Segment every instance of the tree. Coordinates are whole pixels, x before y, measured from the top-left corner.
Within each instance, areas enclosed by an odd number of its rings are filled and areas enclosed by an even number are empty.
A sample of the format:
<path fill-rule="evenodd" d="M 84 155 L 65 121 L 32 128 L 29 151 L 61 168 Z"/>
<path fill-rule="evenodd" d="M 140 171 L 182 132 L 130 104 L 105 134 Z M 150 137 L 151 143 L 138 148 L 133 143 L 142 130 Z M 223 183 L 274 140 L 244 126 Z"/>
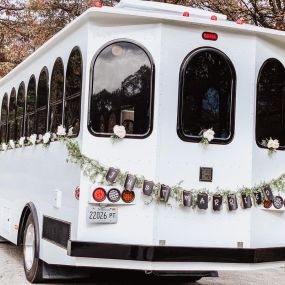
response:
<path fill-rule="evenodd" d="M 94 5 L 95 0 L 28 0 L 1 0 L 0 7 L 0 77 L 4 75 L 13 68 L 72 20 L 84 12 L 85 10 Z M 241 17 L 247 22 L 255 25 L 274 29 L 285 30 L 285 1 L 277 0 L 229 0 L 225 1 L 217 0 L 152 0 L 158 2 L 169 3 L 200 8 L 227 15 L 229 20 L 236 20 Z M 104 5 L 112 6 L 118 3 L 120 0 L 103 0 Z"/>

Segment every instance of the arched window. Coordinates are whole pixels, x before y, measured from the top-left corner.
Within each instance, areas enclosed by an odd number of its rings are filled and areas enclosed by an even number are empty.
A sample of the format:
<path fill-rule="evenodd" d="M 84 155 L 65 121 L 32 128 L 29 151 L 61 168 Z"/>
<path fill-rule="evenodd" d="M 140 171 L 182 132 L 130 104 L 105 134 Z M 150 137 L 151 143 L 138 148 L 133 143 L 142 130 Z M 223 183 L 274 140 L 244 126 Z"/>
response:
<path fill-rule="evenodd" d="M 8 142 L 10 140 L 15 140 L 16 138 L 16 92 L 15 88 L 13 88 L 10 95 L 9 108 L 9 121 L 8 125 L 9 125 Z"/>
<path fill-rule="evenodd" d="M 69 59 L 67 67 L 66 76 L 65 102 L 65 126 L 67 131 L 72 130 L 73 135 L 78 135 L 80 130 L 80 117 L 81 109 L 82 75 L 82 61 L 80 49 L 76 48 L 71 52 Z"/>
<path fill-rule="evenodd" d="M 35 123 L 35 119 L 36 99 L 36 81 L 34 76 L 33 75 L 30 79 L 28 86 L 27 93 L 27 98 L 26 123 L 25 132 L 27 137 L 28 137 L 36 132 Z"/>
<path fill-rule="evenodd" d="M 64 67 L 61 58 L 58 58 L 55 62 L 51 78 L 50 97 L 50 111 L 49 130 L 52 132 L 56 133 L 57 131 L 57 127 L 62 124 L 62 116 L 63 104 L 64 82 Z"/>
<path fill-rule="evenodd" d="M 149 54 L 141 47 L 134 43 L 122 41 L 113 43 L 106 46 L 96 55 L 93 67 L 92 74 L 93 85 L 90 103 L 89 120 L 89 128 L 92 133 L 100 135 L 112 135 L 114 125 L 125 125 L 128 137 L 146 137 L 151 133 L 152 127 L 153 93 L 153 85 L 154 67 L 153 62 Z"/>
<path fill-rule="evenodd" d="M 186 59 L 181 69 L 180 80 L 179 115 L 178 116 L 178 134 L 182 140 L 198 142 L 201 141 L 203 132 L 208 129 L 213 129 L 215 133 L 214 143 L 229 143 L 233 137 L 234 131 L 234 117 L 235 95 L 235 85 L 236 77 L 234 68 L 229 58 L 221 52 L 212 48 L 204 48 L 192 52 Z"/>
<path fill-rule="evenodd" d="M 39 135 L 43 135 L 46 133 L 47 129 L 47 116 L 48 96 L 49 89 L 48 84 L 48 72 L 46 68 L 44 68 L 41 72 L 39 77 L 37 93 L 36 122 L 36 133 Z"/>
<path fill-rule="evenodd" d="M 25 104 L 25 87 L 24 82 L 22 82 L 19 88 L 17 98 L 17 109 L 16 128 L 16 132 L 17 130 L 16 136 L 16 140 L 18 140 L 23 136 L 24 132 L 24 122 Z"/>
<path fill-rule="evenodd" d="M 260 70 L 257 83 L 257 92 L 256 115 L 256 141 L 258 145 L 262 147 L 266 139 L 278 139 L 281 147 L 285 147 L 285 69 L 281 62 L 272 58 L 265 61 Z"/>
<path fill-rule="evenodd" d="M 7 138 L 8 126 L 7 127 L 8 119 L 8 96 L 9 95 L 5 94 L 2 101 L 1 114 L 1 143 L 3 143 L 7 142 Z"/>

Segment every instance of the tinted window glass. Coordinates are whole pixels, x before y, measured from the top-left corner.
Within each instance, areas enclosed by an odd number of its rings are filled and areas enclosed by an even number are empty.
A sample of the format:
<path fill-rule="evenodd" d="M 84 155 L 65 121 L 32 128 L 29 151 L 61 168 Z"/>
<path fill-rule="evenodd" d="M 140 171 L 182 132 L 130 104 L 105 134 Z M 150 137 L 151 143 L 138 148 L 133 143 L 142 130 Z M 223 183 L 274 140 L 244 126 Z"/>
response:
<path fill-rule="evenodd" d="M 3 143 L 7 141 L 7 130 L 8 112 L 8 96 L 6 93 L 3 98 L 1 110 L 1 143 Z"/>
<path fill-rule="evenodd" d="M 47 128 L 47 112 L 48 94 L 49 90 L 48 85 L 48 74 L 46 69 L 44 69 L 41 73 L 39 79 L 38 85 L 37 100 L 37 108 L 36 113 L 37 111 L 36 120 L 37 134 L 40 135 L 44 135 L 46 132 Z"/>
<path fill-rule="evenodd" d="M 187 59 L 182 69 L 181 80 L 180 108 L 178 128 L 179 134 L 184 140 L 195 141 L 200 141 L 204 130 L 212 128 L 215 132 L 215 142 L 225 142 L 229 141 L 233 134 L 234 121 L 234 103 L 235 81 L 235 74 L 234 69 L 230 61 L 225 55 L 218 51 L 213 49 L 202 49 L 191 54 Z"/>
<path fill-rule="evenodd" d="M 51 79 L 50 101 L 50 115 L 49 128 L 52 132 L 56 133 L 57 131 L 57 127 L 62 124 L 62 113 L 63 103 L 64 81 L 64 69 L 62 59 L 58 58 L 55 63 L 54 66 Z"/>
<path fill-rule="evenodd" d="M 10 96 L 9 107 L 9 126 L 8 141 L 11 140 L 15 140 L 16 138 L 16 91 L 13 87 L 13 89 Z"/>
<path fill-rule="evenodd" d="M 65 111 L 65 126 L 69 131 L 72 127 L 72 131 L 74 135 L 79 135 L 80 125 L 81 101 L 82 72 L 82 62 L 80 50 L 76 48 L 72 52 L 69 59 L 67 69 L 66 78 Z"/>
<path fill-rule="evenodd" d="M 18 140 L 23 136 L 24 122 L 25 103 L 25 88 L 24 83 L 21 83 L 21 84 L 18 91 L 17 100 L 17 117 L 16 124 L 17 124 L 16 131 L 17 129 L 16 139 Z"/>
<path fill-rule="evenodd" d="M 93 69 L 93 84 L 90 107 L 90 126 L 93 132 L 109 134 L 113 133 L 113 129 L 114 125 L 124 125 L 128 135 L 146 135 L 151 131 L 152 117 L 152 63 L 146 52 L 140 47 L 135 44 L 127 42 L 118 42 L 105 47 L 96 58 Z"/>
<path fill-rule="evenodd" d="M 285 146 L 285 83 L 285 70 L 283 65 L 276 59 L 268 59 L 263 65 L 260 71 L 257 86 L 257 94 L 256 117 L 256 139 L 258 144 L 261 144 L 263 140 L 271 138 L 279 140 L 280 146 Z"/>
<path fill-rule="evenodd" d="M 26 123 L 26 127 L 25 129 L 27 138 L 28 137 L 35 133 L 35 118 L 36 98 L 36 81 L 33 75 L 30 80 L 28 85 L 27 96 L 27 104 Z"/>

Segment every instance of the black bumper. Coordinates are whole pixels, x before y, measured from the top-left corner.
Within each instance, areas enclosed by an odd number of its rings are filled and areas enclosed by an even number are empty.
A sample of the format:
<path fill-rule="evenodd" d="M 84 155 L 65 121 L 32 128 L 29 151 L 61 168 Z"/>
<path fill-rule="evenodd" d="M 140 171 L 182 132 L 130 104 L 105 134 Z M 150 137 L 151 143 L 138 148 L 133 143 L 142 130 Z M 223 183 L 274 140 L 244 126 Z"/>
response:
<path fill-rule="evenodd" d="M 123 244 L 101 243 L 74 241 L 69 240 L 67 249 L 68 255 L 75 257 L 100 258 L 105 259 L 112 259 L 155 262 L 198 262 L 243 263 L 257 263 L 268 262 L 285 261 L 285 247 L 257 248 L 228 248 L 184 247 L 162 246 L 153 246 L 137 245 Z"/>

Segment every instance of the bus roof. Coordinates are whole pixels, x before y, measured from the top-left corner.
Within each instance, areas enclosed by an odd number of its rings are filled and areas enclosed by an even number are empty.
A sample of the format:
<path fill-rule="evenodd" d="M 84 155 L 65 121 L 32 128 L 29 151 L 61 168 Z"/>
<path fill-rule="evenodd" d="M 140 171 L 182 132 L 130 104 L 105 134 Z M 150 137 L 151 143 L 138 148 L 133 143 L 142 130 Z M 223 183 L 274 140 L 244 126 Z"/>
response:
<path fill-rule="evenodd" d="M 58 42 L 61 41 L 80 26 L 90 19 L 94 19 L 101 22 L 118 21 L 128 21 L 131 23 L 135 20 L 139 21 L 142 23 L 163 23 L 186 26 L 195 25 L 203 26 L 208 29 L 212 30 L 219 29 L 233 31 L 237 33 L 250 34 L 265 37 L 285 44 L 285 32 L 271 29 L 264 28 L 246 24 L 238 24 L 234 22 L 226 20 L 227 19 L 225 15 L 199 9 L 176 5 L 156 2 L 136 0 L 122 0 L 119 4 L 114 7 L 95 7 L 89 9 L 55 35 L 42 46 L 4 77 L 0 81 L 0 87 L 13 77 L 18 72 L 28 66 L 30 62 L 39 57 Z M 189 17 L 182 16 L 184 12 L 189 12 Z M 211 20 L 211 16 L 217 15 L 217 20 Z"/>

